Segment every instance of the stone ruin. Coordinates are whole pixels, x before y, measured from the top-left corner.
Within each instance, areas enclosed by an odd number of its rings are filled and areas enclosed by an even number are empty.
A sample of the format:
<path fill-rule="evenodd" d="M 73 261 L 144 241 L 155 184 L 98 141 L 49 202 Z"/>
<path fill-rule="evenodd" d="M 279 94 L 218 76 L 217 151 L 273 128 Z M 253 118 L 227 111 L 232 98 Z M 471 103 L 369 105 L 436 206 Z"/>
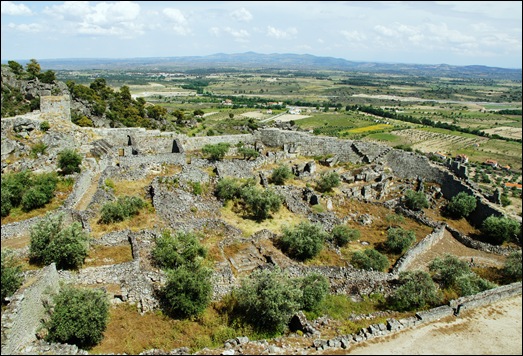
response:
<path fill-rule="evenodd" d="M 320 273 L 328 278 L 331 284 L 331 292 L 357 296 L 377 292 L 390 293 L 390 282 L 395 280 L 399 272 L 406 269 L 413 258 L 434 244 L 446 229 L 467 245 L 506 255 L 511 251 L 500 249 L 494 251 L 443 225 L 432 223 L 433 231 L 398 260 L 391 273 L 361 271 L 350 267 L 305 267 L 292 262 L 268 247 L 275 235 L 267 231 L 261 231 L 248 238 L 243 237 L 241 231 L 219 220 L 219 202 L 206 201 L 189 193 L 188 182 L 210 183 L 223 176 L 264 179 L 264 175 L 254 174 L 262 165 L 300 157 L 326 156 L 321 164 L 332 168 L 342 163 L 363 164 L 364 168 L 343 174 L 341 179 L 351 187 L 342 189 L 343 198 L 370 201 L 383 201 L 393 187 L 391 183 L 396 178 L 434 182 L 441 186 L 440 193 L 447 199 L 462 191 L 475 195 L 479 204 L 472 215 L 477 223 L 492 215 L 502 216 L 501 211 L 485 197 L 479 193 L 466 177 L 466 169 L 457 165 L 443 166 L 432 164 L 426 157 L 373 143 L 316 136 L 301 132 L 275 129 L 263 129 L 247 135 L 195 137 L 138 128 L 84 129 L 97 139 L 82 143 L 84 149 L 97 159 L 78 176 L 72 194 L 56 213 L 64 213 L 69 221 L 80 221 L 85 229 L 90 231 L 89 220 L 92 206 L 111 199 L 102 187 L 107 178 L 141 179 L 152 170 L 160 170 L 163 164 L 179 165 L 182 172 L 175 175 L 179 187 L 169 190 L 156 178 L 151 182 L 148 192 L 159 215 L 175 229 L 191 230 L 205 228 L 222 232 L 227 238 L 222 241 L 221 248 L 239 241 L 249 247 L 251 257 L 247 260 L 230 260 L 217 263 L 213 278 L 213 299 L 219 299 L 240 282 L 231 269 L 246 272 L 269 266 L 283 267 L 293 276 L 303 276 L 312 271 Z M 35 274 L 36 283 L 17 292 L 2 318 L 2 353 L 30 352 L 26 346 L 35 340 L 35 329 L 43 316 L 40 300 L 52 290 L 56 290 L 59 281 L 83 285 L 119 285 L 111 293 L 112 303 L 131 302 L 143 313 L 159 307 L 154 292 L 166 280 L 162 272 L 147 267 L 144 258 L 160 232 L 152 230 L 139 232 L 123 231 L 104 235 L 98 243 L 110 246 L 128 245 L 132 251 L 132 261 L 119 264 L 85 269 L 76 274 L 65 271 L 57 271 L 52 265 Z M 343 347 L 351 342 L 357 342 L 459 311 L 459 307 L 451 305 L 417 315 L 413 320 L 391 321 L 386 325 L 376 325 L 357 334 L 317 342 L 316 348 Z M 293 212 L 308 215 L 311 221 L 321 222 L 328 229 L 342 221 L 328 213 L 312 214 L 311 207 L 324 199 L 308 187 L 304 188 L 282 186 L 275 189 L 284 197 L 286 207 Z M 208 174 L 209 162 L 191 154 L 205 145 L 226 142 L 233 146 L 239 142 L 257 149 L 262 155 L 253 161 L 227 160 L 212 164 L 215 177 Z M 68 97 L 42 97 L 42 112 L 40 117 L 27 120 L 39 122 L 48 118 L 70 120 Z M 2 241 L 24 235 L 41 217 L 2 226 L 1 237 Z M 317 174 L 316 162 L 312 160 L 292 167 L 293 173 L 300 178 Z M 97 184 L 97 189 L 87 208 L 79 211 L 75 209 L 92 184 Z M 297 316 L 294 322 L 313 335 L 313 326 Z M 501 286 L 502 292 L 492 292 L 486 299 L 506 297 L 507 293 Z M 190 209 L 206 213 L 204 219 L 195 214 L 190 218 Z M 482 302 L 458 301 L 456 305 L 478 305 Z M 9 125 L 2 123 L 2 138 Z M 82 350 L 68 349 L 67 353 L 82 353 Z M 432 224 L 425 217 L 418 217 L 425 224 Z M 325 205 L 333 205 L 330 199 Z"/>

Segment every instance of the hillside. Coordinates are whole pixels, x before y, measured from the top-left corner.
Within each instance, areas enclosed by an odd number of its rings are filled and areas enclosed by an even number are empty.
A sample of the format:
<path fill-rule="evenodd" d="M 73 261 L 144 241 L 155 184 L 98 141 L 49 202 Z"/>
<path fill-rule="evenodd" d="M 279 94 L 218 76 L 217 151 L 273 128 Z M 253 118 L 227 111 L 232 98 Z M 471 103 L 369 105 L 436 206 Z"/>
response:
<path fill-rule="evenodd" d="M 322 57 L 306 54 L 281 54 L 277 53 L 269 54 L 247 52 L 230 54 L 221 53 L 205 56 L 162 57 L 124 58 L 115 59 L 105 58 L 44 59 L 38 59 L 44 69 L 59 70 L 76 70 L 95 69 L 118 70 L 128 69 L 137 70 L 158 70 L 156 71 L 203 69 L 250 69 L 311 70 L 335 70 L 355 72 L 369 72 L 395 74 L 407 74 L 419 76 L 433 76 L 458 77 L 462 78 L 475 77 L 521 80 L 522 73 L 521 68 L 502 68 L 473 65 L 467 66 L 456 66 L 445 64 L 417 64 L 395 63 L 365 62 L 356 62 L 340 58 Z M 19 62 L 25 64 L 24 59 Z"/>

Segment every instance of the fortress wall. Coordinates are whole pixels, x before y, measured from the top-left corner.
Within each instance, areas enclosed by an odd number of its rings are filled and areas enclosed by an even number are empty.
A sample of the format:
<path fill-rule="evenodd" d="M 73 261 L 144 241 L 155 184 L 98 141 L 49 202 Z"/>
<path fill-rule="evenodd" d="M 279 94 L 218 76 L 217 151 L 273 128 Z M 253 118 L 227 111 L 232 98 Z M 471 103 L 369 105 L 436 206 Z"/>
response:
<path fill-rule="evenodd" d="M 18 353 L 22 347 L 36 340 L 36 333 L 41 325 L 41 321 L 45 316 L 44 300 L 50 300 L 52 293 L 58 293 L 59 289 L 59 277 L 54 262 L 52 264 L 38 271 L 36 275 L 32 277 L 27 287 L 23 287 L 13 295 L 11 301 L 6 310 L 2 312 L 2 351 L 2 355 L 10 355 Z"/>

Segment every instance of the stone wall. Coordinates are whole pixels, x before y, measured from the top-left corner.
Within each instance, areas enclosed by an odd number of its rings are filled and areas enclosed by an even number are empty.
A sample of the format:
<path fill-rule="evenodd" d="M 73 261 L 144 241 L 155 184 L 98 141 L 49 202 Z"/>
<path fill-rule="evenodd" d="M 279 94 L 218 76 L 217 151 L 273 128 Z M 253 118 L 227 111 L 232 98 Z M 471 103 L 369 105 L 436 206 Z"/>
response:
<path fill-rule="evenodd" d="M 51 118 L 64 120 L 71 121 L 70 96 L 62 95 L 64 96 L 40 96 L 40 103 L 41 119 L 46 120 Z"/>
<path fill-rule="evenodd" d="M 13 295 L 9 304 L 6 310 L 2 312 L 2 340 L 1 338 L 2 347 L 1 351 L 2 355 L 10 355 L 18 353 L 24 346 L 36 340 L 36 333 L 41 325 L 41 321 L 45 316 L 45 309 L 44 305 L 46 301 L 50 301 L 51 295 L 59 292 L 59 277 L 54 263 L 36 272 L 36 275 L 30 277 L 26 281 L 27 286 L 24 286 Z"/>
<path fill-rule="evenodd" d="M 420 241 L 412 248 L 408 250 L 405 254 L 398 259 L 391 272 L 394 274 L 407 270 L 409 266 L 416 257 L 427 250 L 439 241 L 444 236 L 445 230 L 445 224 L 442 224 L 434 229 L 432 233 L 428 235 Z"/>

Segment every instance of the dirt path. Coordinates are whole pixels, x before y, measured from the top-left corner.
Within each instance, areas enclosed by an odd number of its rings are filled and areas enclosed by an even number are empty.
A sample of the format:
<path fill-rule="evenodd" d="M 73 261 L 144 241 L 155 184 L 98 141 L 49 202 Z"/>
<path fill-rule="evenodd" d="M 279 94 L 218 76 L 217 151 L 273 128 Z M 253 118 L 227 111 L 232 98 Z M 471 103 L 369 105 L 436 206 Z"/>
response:
<path fill-rule="evenodd" d="M 81 198 L 77 203 L 74 208 L 76 210 L 81 211 L 85 210 L 91 201 L 94 194 L 95 194 L 98 187 L 98 181 L 100 177 L 101 173 L 97 174 L 91 178 L 91 183 L 88 189 L 86 190 Z"/>
<path fill-rule="evenodd" d="M 412 329 L 406 330 L 393 335 L 373 340 L 356 345 L 345 351 L 345 354 L 358 355 L 494 355 L 522 355 L 522 296 L 520 295 L 493 304 L 486 307 L 469 310 L 463 313 L 458 318 L 450 317 L 446 320 L 442 320 Z"/>

